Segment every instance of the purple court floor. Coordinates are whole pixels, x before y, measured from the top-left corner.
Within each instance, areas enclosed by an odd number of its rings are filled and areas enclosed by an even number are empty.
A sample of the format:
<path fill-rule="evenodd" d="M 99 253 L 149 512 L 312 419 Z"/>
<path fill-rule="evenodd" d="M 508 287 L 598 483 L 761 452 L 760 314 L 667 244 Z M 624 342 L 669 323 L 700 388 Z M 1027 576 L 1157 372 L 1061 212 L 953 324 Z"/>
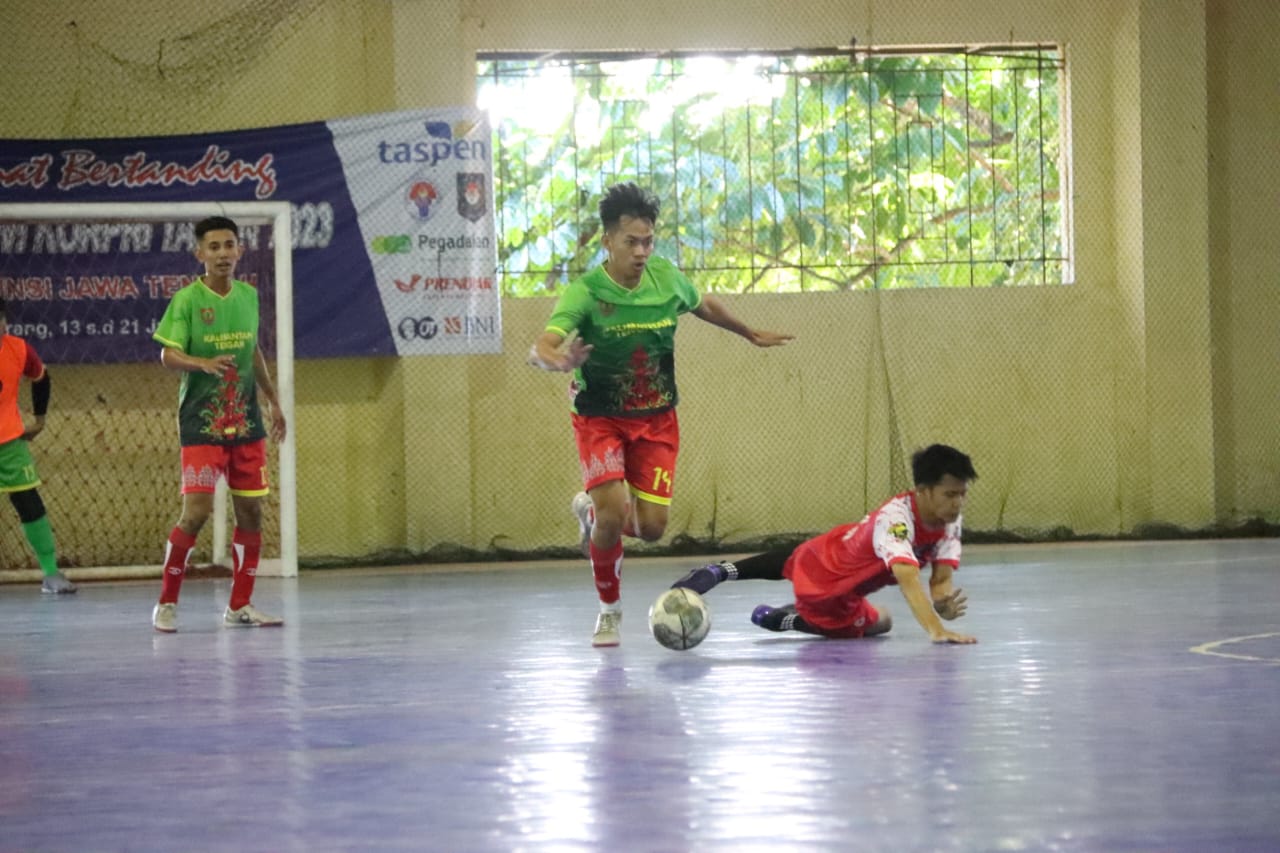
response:
<path fill-rule="evenodd" d="M 550 563 L 410 571 L 311 571 L 298 580 L 261 579 L 255 603 L 288 619 L 283 629 L 222 630 L 227 581 L 192 581 L 184 589 L 177 635 L 156 635 L 148 622 L 158 581 L 83 585 L 79 596 L 55 600 L 31 586 L 0 586 L 0 853 L 51 851 L 1252 851 L 1280 851 L 1280 571 L 1274 539 L 1212 542 L 969 547 L 959 580 L 970 593 L 970 614 L 956 625 L 981 640 L 971 648 L 929 645 L 895 588 L 876 595 L 897 617 L 892 633 L 876 640 L 834 641 L 765 633 L 747 620 L 753 605 L 789 601 L 787 584 L 730 582 L 709 593 L 714 626 L 708 640 L 689 653 L 663 650 L 647 635 L 646 606 L 694 560 L 632 560 L 624 570 L 623 646 L 592 649 L 593 588 L 585 565 Z"/>

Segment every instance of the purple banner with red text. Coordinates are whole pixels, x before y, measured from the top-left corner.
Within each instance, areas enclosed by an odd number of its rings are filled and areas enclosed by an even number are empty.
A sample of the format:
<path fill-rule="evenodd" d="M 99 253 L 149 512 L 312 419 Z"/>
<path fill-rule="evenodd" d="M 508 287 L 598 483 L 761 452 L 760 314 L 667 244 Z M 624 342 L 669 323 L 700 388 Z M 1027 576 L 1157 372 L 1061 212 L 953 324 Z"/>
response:
<path fill-rule="evenodd" d="M 294 334 L 297 357 L 495 353 L 501 351 L 501 321 L 493 219 L 491 137 L 483 114 L 467 107 L 384 114 L 277 128 L 175 137 L 78 140 L 0 140 L 0 204 L 63 202 L 210 202 L 210 215 L 218 213 L 215 202 L 283 200 L 292 204 Z M 0 294 L 6 301 L 11 330 L 29 339 L 50 363 L 109 363 L 153 360 L 159 351 L 150 337 L 172 294 L 203 272 L 194 256 L 193 221 L 63 220 L 24 219 L 20 212 L 0 217 Z M 235 274 L 261 289 L 263 349 L 274 350 L 273 236 L 269 224 L 241 222 L 241 237 L 247 251 Z"/>

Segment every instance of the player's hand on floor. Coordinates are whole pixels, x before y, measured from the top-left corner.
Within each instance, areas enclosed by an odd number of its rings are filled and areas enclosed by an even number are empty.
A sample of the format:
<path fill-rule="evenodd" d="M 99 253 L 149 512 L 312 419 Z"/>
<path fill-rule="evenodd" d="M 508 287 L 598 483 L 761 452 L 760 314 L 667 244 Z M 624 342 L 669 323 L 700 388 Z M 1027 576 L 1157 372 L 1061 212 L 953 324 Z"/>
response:
<path fill-rule="evenodd" d="M 977 643 L 977 639 L 971 636 L 958 633 L 947 630 L 944 630 L 938 634 L 931 636 L 931 642 L 938 644 L 973 644 Z"/>
<path fill-rule="evenodd" d="M 959 618 L 967 612 L 967 596 L 962 588 L 957 588 L 949 595 L 934 601 L 934 609 L 942 619 L 951 620 Z"/>

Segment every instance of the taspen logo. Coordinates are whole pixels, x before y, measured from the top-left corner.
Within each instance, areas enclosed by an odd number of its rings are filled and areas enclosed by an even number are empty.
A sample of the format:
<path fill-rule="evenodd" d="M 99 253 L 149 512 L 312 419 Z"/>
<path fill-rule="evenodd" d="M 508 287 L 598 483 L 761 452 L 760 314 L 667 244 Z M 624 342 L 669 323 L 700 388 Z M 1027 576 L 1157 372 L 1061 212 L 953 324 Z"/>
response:
<path fill-rule="evenodd" d="M 475 121 L 459 121 L 452 125 L 443 121 L 425 121 L 423 125 L 425 138 L 403 141 L 380 140 L 377 144 L 377 156 L 383 164 L 408 164 L 434 166 L 443 161 L 454 160 L 465 162 L 488 161 L 490 156 L 490 143 L 484 139 L 466 139 L 467 135 L 477 126 Z"/>

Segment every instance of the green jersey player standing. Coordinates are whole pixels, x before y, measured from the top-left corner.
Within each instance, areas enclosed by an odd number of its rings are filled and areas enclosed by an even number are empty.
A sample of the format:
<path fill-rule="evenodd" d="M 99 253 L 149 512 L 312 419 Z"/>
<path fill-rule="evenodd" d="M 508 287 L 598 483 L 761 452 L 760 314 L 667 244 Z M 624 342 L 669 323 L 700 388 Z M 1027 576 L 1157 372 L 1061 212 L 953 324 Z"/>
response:
<path fill-rule="evenodd" d="M 620 642 L 620 575 L 624 535 L 654 542 L 665 533 L 680 439 L 675 409 L 678 397 L 674 373 L 674 337 L 679 315 L 687 313 L 742 336 L 758 347 L 782 346 L 793 336 L 757 330 L 741 322 L 714 296 L 700 294 L 673 263 L 652 255 L 659 204 L 656 197 L 630 182 L 609 187 L 599 205 L 606 261 L 566 287 L 530 353 L 530 363 L 549 371 L 571 372 L 572 417 L 584 488 L 571 503 L 579 523 L 583 552 L 591 561 L 600 607 L 593 636 L 594 646 L 617 646 Z"/>
<path fill-rule="evenodd" d="M 267 432 L 256 396 L 260 390 L 270 404 L 270 435 L 277 443 L 285 437 L 285 418 L 258 342 L 258 293 L 252 285 L 232 277 L 243 251 L 236 222 L 224 217 L 208 217 L 195 225 L 196 255 L 206 273 L 175 294 L 153 336 L 162 347 L 161 362 L 168 368 L 181 373 L 178 422 L 181 450 L 183 515 L 171 532 L 165 547 L 162 589 L 152 617 L 154 629 L 168 634 L 176 631 L 176 606 L 190 551 L 212 510 L 216 480 L 226 477 L 235 515 L 232 587 L 223 622 L 226 627 L 279 626 L 283 620 L 263 613 L 250 604 L 261 548 L 261 498 L 268 493 L 266 442 Z"/>

